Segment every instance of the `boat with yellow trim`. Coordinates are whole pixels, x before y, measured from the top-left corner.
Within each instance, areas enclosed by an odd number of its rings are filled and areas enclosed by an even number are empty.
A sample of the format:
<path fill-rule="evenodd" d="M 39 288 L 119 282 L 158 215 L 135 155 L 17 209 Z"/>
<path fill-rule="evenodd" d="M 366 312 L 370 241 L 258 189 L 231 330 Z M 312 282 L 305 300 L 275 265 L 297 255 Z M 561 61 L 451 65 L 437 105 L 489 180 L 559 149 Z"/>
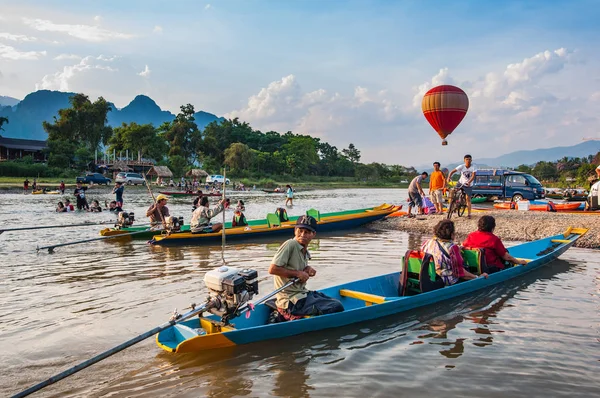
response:
<path fill-rule="evenodd" d="M 159 332 L 156 336 L 156 344 L 166 351 L 176 353 L 191 353 L 280 338 L 366 321 L 403 312 L 487 288 L 525 274 L 551 262 L 567 250 L 588 230 L 581 228 L 568 228 L 564 233 L 511 247 L 507 249 L 513 257 L 527 260 L 527 264 L 510 266 L 485 278 L 478 278 L 445 287 L 437 283 L 434 264 L 423 257 L 414 256 L 415 251 L 408 251 L 403 259 L 401 271 L 347 283 L 320 290 L 324 294 L 340 300 L 344 307 L 342 312 L 277 323 L 268 323 L 272 309 L 268 302 L 251 307 L 245 302 L 237 301 L 237 305 L 228 306 L 223 303 L 257 294 L 257 271 L 243 270 L 236 275 L 234 284 L 227 274 L 222 280 L 228 282 L 220 288 L 214 277 L 208 278 L 205 274 L 205 282 L 212 293 L 201 311 L 211 311 L 213 315 L 195 317 L 175 324 Z M 471 272 L 479 274 L 486 271 L 485 258 L 481 249 L 463 251 L 463 257 Z M 226 267 L 211 272 L 231 272 Z M 245 316 L 239 316 L 250 308 L 254 308 Z M 233 295 L 227 292 L 236 289 Z"/>
<path fill-rule="evenodd" d="M 390 204 L 384 204 L 378 207 L 321 214 L 320 212 L 314 209 L 307 210 L 306 214 L 316 218 L 319 232 L 329 232 L 355 228 L 381 219 L 398 210 L 398 207 Z M 293 230 L 298 216 L 290 217 L 288 221 L 281 222 L 279 216 L 274 213 L 268 213 L 266 219 L 248 223 L 248 226 L 234 227 L 226 226 L 225 233 L 228 241 L 233 240 L 246 240 L 259 237 L 268 237 L 280 235 L 293 235 Z M 199 233 L 192 233 L 188 231 L 168 234 L 155 235 L 149 243 L 159 245 L 170 245 L 193 244 L 201 242 L 220 242 L 222 238 L 222 232 Z"/>
<path fill-rule="evenodd" d="M 401 208 L 390 204 L 383 204 L 376 207 L 326 213 L 321 213 L 315 209 L 308 210 L 307 214 L 316 218 L 319 225 L 319 231 L 335 230 L 352 228 L 381 219 Z M 182 225 L 179 232 L 163 235 L 161 230 L 152 230 L 145 226 L 137 226 L 106 228 L 100 231 L 100 236 L 110 236 L 134 233 L 132 239 L 154 239 L 163 244 L 205 241 L 214 242 L 221 240 L 221 233 L 190 234 L 190 225 Z M 288 222 L 280 222 L 278 216 L 274 213 L 269 213 L 265 219 L 249 220 L 247 226 L 234 228 L 231 222 L 225 222 L 225 232 L 227 238 L 250 238 L 256 236 L 269 236 L 279 233 L 286 233 L 291 228 L 299 216 L 290 216 Z"/>

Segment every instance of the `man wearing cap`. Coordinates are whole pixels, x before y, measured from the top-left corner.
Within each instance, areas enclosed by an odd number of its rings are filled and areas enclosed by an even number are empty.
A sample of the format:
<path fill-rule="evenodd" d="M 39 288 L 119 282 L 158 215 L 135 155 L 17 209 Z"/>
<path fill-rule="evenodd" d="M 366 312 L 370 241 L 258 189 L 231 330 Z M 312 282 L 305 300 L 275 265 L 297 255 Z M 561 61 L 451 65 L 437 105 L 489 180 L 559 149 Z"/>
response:
<path fill-rule="evenodd" d="M 146 216 L 150 218 L 151 224 L 152 226 L 156 226 L 158 224 L 163 223 L 164 218 L 170 216 L 169 211 L 166 205 L 168 198 L 165 194 L 159 194 L 156 198 L 155 204 L 151 205 L 146 212 Z"/>
<path fill-rule="evenodd" d="M 307 280 L 316 275 L 316 270 L 307 264 L 310 257 L 307 246 L 316 235 L 317 221 L 312 217 L 304 215 L 298 218 L 294 231 L 294 238 L 288 240 L 282 244 L 273 259 L 268 272 L 274 276 L 275 289 L 279 289 L 295 277 L 298 281 L 277 294 L 276 304 L 279 314 L 286 320 L 292 320 L 308 316 L 314 316 L 344 311 L 341 302 L 316 291 L 309 291 L 306 287 Z"/>

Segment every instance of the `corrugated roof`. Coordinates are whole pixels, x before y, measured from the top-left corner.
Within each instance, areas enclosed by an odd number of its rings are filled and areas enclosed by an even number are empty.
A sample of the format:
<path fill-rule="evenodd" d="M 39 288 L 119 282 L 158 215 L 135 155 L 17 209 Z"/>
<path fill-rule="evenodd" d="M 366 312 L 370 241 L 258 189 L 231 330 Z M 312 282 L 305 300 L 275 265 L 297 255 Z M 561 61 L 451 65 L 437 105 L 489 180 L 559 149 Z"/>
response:
<path fill-rule="evenodd" d="M 36 140 L 32 140 L 20 139 L 12 138 L 0 137 L 0 146 L 11 149 L 17 149 L 29 151 L 40 151 L 47 148 L 46 141 Z"/>

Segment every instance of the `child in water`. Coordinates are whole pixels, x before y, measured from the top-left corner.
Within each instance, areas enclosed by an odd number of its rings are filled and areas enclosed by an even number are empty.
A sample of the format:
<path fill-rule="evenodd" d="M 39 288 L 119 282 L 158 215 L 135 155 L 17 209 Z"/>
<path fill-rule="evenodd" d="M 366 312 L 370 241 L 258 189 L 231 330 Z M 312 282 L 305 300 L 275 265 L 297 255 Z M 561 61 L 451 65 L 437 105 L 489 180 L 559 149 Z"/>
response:
<path fill-rule="evenodd" d="M 99 200 L 93 200 L 91 205 L 88 211 L 91 212 L 101 212 L 102 210 L 102 209 L 98 201 Z"/>
<path fill-rule="evenodd" d="M 62 201 L 59 201 L 57 205 L 56 212 L 67 212 L 67 208 L 64 205 Z"/>

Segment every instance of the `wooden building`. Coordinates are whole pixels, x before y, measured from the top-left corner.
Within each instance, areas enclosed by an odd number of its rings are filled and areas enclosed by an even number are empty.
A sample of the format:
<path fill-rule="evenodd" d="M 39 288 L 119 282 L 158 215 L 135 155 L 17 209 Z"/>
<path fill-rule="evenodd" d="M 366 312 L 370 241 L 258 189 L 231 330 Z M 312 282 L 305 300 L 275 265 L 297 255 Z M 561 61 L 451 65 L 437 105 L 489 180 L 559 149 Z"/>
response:
<path fill-rule="evenodd" d="M 11 138 L 0 137 L 0 161 L 15 160 L 28 156 L 32 156 L 33 160 L 37 162 L 42 162 L 46 161 L 46 154 L 43 152 L 47 147 L 46 141 Z"/>

